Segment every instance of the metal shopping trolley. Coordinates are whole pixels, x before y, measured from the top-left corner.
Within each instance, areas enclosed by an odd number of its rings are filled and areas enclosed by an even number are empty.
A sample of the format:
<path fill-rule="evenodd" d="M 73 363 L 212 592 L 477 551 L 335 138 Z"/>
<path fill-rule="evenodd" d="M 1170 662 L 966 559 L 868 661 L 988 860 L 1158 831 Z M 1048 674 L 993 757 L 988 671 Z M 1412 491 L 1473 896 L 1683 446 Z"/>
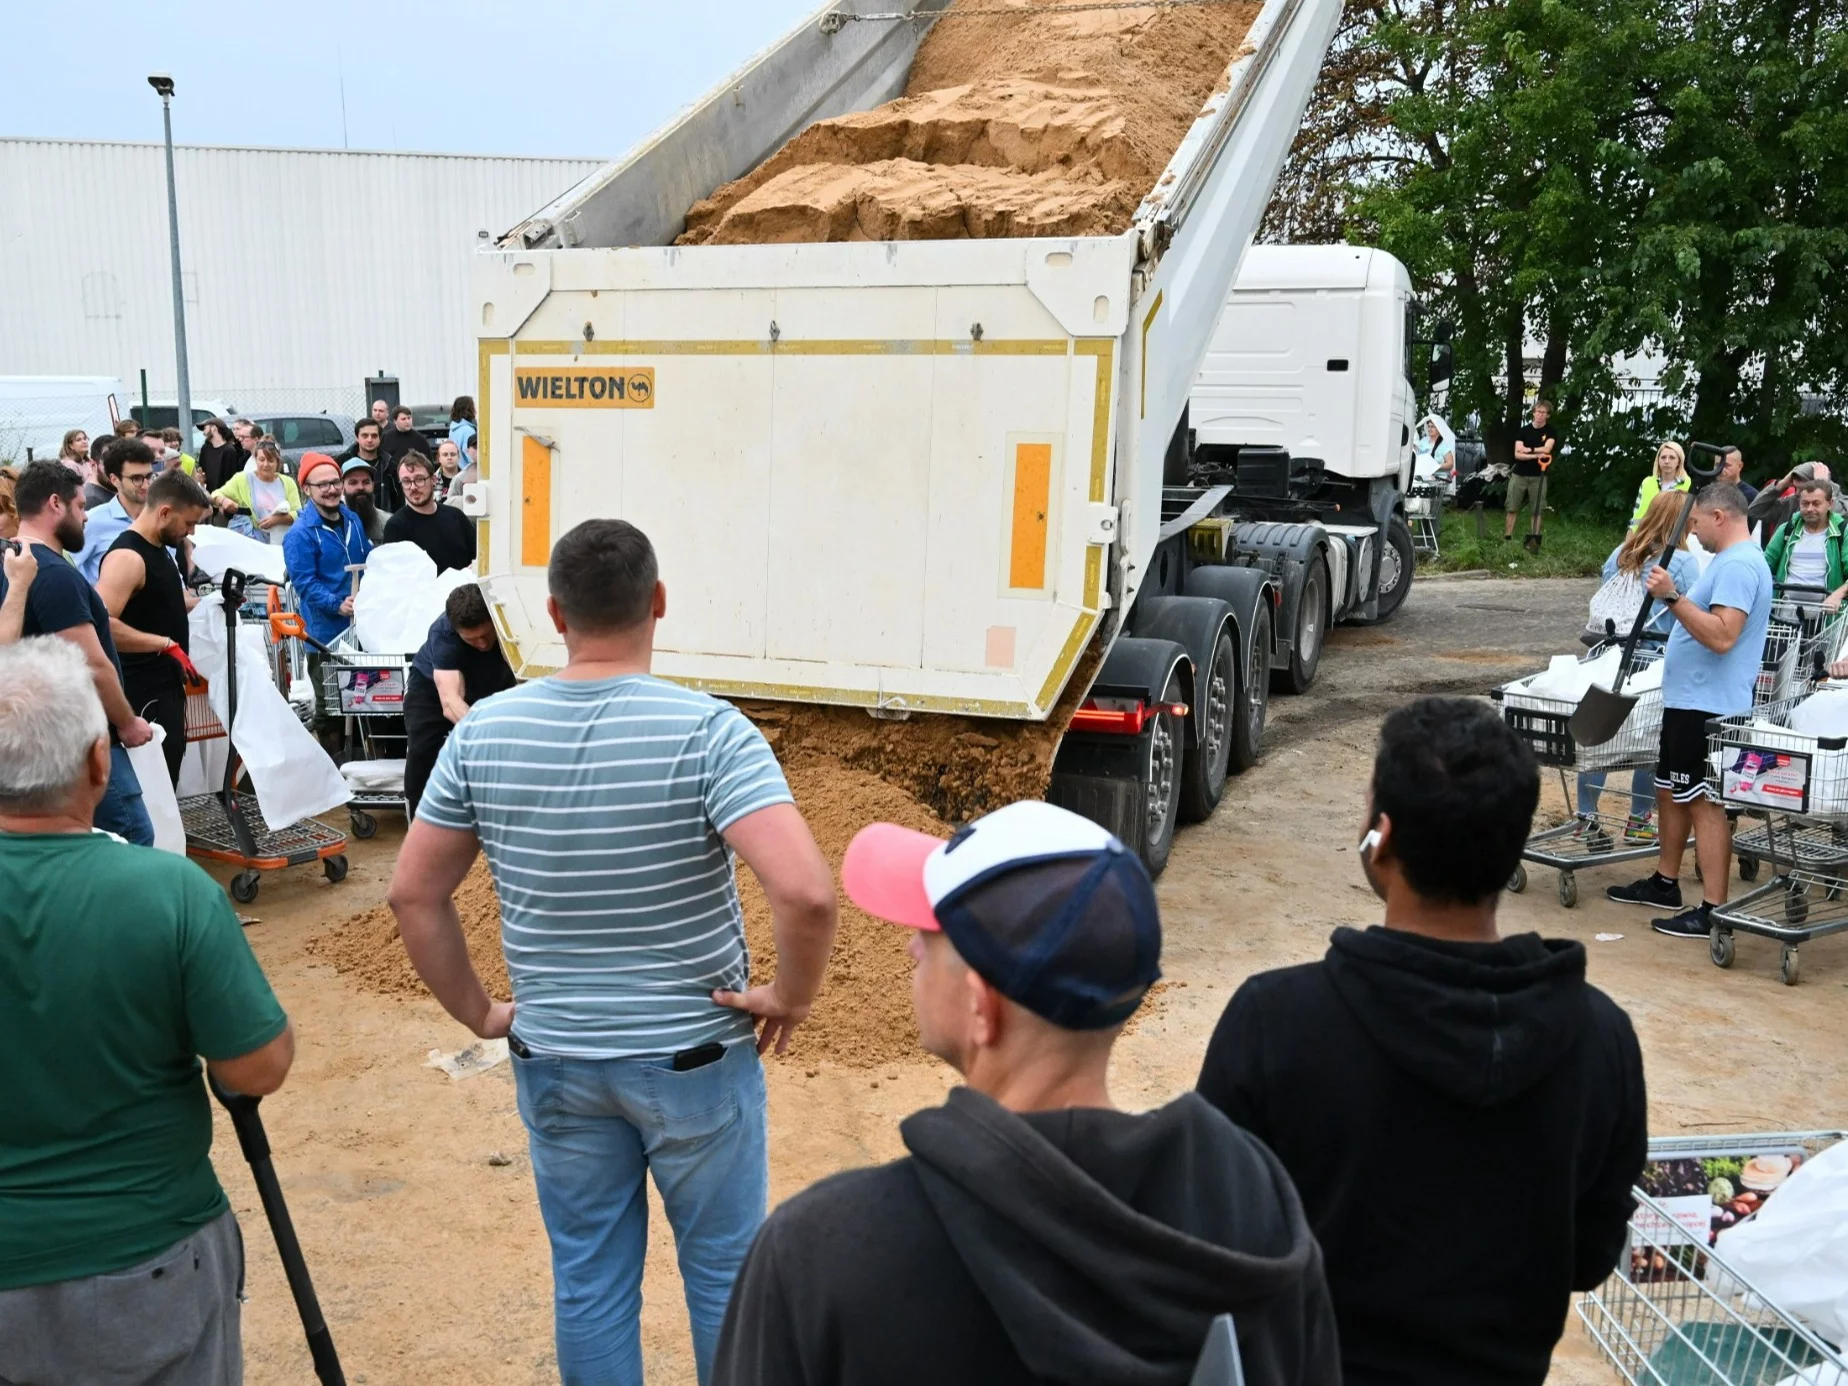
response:
<path fill-rule="evenodd" d="M 1841 1386 L 1848 1381 L 1848 1359 L 1760 1294 L 1715 1251 L 1711 1218 L 1717 1205 L 1702 1194 L 1681 1198 L 1638 1189 L 1627 1254 L 1604 1284 L 1581 1298 L 1575 1308 L 1594 1344 L 1631 1386 L 1769 1386 L 1788 1381 L 1813 1386 Z M 1673 1175 L 1677 1165 L 1687 1166 L 1690 1186 L 1705 1188 L 1710 1163 L 1700 1158 L 1722 1150 L 1733 1158 L 1716 1167 L 1727 1168 L 1761 1154 L 1786 1168 L 1840 1140 L 1840 1132 L 1806 1132 L 1775 1135 L 1684 1137 L 1650 1141 L 1646 1183 L 1652 1171 Z"/>
<path fill-rule="evenodd" d="M 1761 706 L 1799 697 L 1813 687 L 1836 656 L 1847 628 L 1842 610 L 1828 611 L 1822 606 L 1829 589 L 1789 583 L 1776 587 L 1766 636 L 1764 654 L 1755 691 L 1754 703 Z"/>
<path fill-rule="evenodd" d="M 1410 525 L 1415 552 L 1435 558 L 1439 553 L 1439 534 L 1441 527 L 1445 491 L 1442 485 L 1434 481 L 1426 481 L 1413 484 L 1406 493 L 1405 512 Z"/>
<path fill-rule="evenodd" d="M 291 638 L 320 652 L 319 685 L 314 691 L 316 708 L 322 715 L 340 718 L 345 725 L 344 739 L 352 761 L 396 763 L 399 769 L 394 781 L 373 787 L 353 783 L 348 817 L 353 836 L 362 840 L 375 836 L 378 824 L 372 810 L 385 809 L 408 813 L 401 768 L 409 747 L 403 714 L 413 657 L 362 652 L 351 641 L 350 632 L 329 646 L 310 636 L 298 612 L 272 612 L 269 623 L 277 641 Z"/>
<path fill-rule="evenodd" d="M 1755 822 L 1734 835 L 1742 879 L 1753 880 L 1764 862 L 1776 873 L 1769 883 L 1711 912 L 1710 955 L 1717 967 L 1729 968 L 1735 960 L 1735 932 L 1773 939 L 1781 945 L 1780 976 L 1786 985 L 1796 985 L 1800 976 L 1799 947 L 1815 939 L 1848 929 L 1848 736 L 1825 736 L 1794 729 L 1790 721 L 1808 694 L 1765 705 L 1744 716 L 1715 719 L 1708 723 L 1709 781 L 1727 809 Z"/>
<path fill-rule="evenodd" d="M 1631 835 L 1631 813 L 1606 814 L 1600 803 L 1594 812 L 1579 813 L 1576 779 L 1589 775 L 1629 774 L 1655 765 L 1659 753 L 1662 695 L 1659 687 L 1643 692 L 1616 738 L 1596 747 L 1580 746 L 1568 729 L 1579 700 L 1538 696 L 1522 691 L 1523 679 L 1490 692 L 1508 725 L 1529 744 L 1541 765 L 1555 768 L 1571 815 L 1565 822 L 1532 834 L 1523 850 L 1522 862 L 1557 870 L 1560 905 L 1571 909 L 1579 900 L 1575 872 L 1586 867 L 1622 864 L 1656 857 L 1658 842 Z M 1634 667 L 1646 667 L 1662 659 L 1662 645 L 1652 642 L 1638 647 Z M 1518 866 L 1507 887 L 1513 894 L 1525 891 L 1529 880 L 1525 864 Z M 1608 646 L 1596 648 L 1586 659 L 1596 659 Z"/>
<path fill-rule="evenodd" d="M 238 789 L 242 766 L 234 751 L 228 756 L 220 792 L 189 797 L 179 802 L 189 856 L 229 863 L 241 868 L 229 884 L 230 895 L 241 904 L 256 899 L 262 872 L 319 861 L 330 884 L 346 879 L 348 867 L 345 836 L 312 819 L 274 829 L 265 821 L 254 795 Z M 238 630 L 247 587 L 245 574 L 227 569 L 220 584 L 227 631 L 226 702 L 231 725 L 236 723 Z M 189 742 L 227 736 L 227 727 L 212 708 L 204 681 L 187 688 L 187 736 Z"/>

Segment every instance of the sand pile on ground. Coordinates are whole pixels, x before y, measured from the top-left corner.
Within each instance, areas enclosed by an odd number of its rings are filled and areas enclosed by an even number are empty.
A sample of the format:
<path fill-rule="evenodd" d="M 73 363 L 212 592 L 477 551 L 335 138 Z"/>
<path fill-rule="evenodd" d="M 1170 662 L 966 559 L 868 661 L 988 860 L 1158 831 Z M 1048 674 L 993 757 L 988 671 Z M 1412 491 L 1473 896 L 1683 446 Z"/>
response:
<path fill-rule="evenodd" d="M 910 964 L 905 952 L 907 930 L 866 917 L 842 897 L 840 933 L 812 1018 L 797 1033 L 796 1048 L 801 1055 L 865 1067 L 917 1054 L 909 991 Z M 835 874 L 854 833 L 871 821 L 894 821 L 926 832 L 948 833 L 943 822 L 900 788 L 829 758 L 807 755 L 787 772 L 791 788 Z M 404 997 L 428 994 L 407 958 L 389 908 L 382 905 L 351 918 L 310 942 L 308 950 L 368 990 Z M 501 943 L 498 903 L 485 861 L 478 861 L 455 896 L 471 955 L 491 994 L 503 999 L 511 996 Z M 775 953 L 769 905 L 753 874 L 741 868 L 738 878 L 755 981 L 765 981 L 773 971 Z"/>
<path fill-rule="evenodd" d="M 324 960 L 367 989 L 389 995 L 428 995 L 427 991 L 411 964 L 398 934 L 395 918 L 387 905 L 380 904 L 309 940 L 305 951 Z M 510 999 L 512 994 L 501 946 L 498 899 L 485 860 L 477 860 L 454 897 L 472 959 L 489 992 L 498 999 Z"/>
<path fill-rule="evenodd" d="M 870 111 L 817 122 L 757 168 L 691 208 L 680 244 L 749 244 L 1116 234 L 1126 228 L 1247 34 L 1259 4 L 1206 4 L 1187 8 L 1061 13 L 1045 8 L 1058 0 L 1013 0 L 1014 15 L 941 19 L 920 48 L 904 97 Z M 994 8 L 998 0 L 957 0 L 950 9 Z"/>

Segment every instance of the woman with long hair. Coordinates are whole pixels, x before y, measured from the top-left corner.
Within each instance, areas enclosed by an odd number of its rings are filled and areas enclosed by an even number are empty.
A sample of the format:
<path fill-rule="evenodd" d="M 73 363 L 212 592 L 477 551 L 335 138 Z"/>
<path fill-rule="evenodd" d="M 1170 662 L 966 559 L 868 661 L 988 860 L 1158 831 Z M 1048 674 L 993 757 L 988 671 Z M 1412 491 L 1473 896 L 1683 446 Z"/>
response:
<path fill-rule="evenodd" d="M 468 442 L 477 432 L 477 411 L 473 396 L 461 395 L 454 399 L 450 413 L 449 439 L 456 444 L 458 458 L 466 458 Z"/>
<path fill-rule="evenodd" d="M 1685 452 L 1681 445 L 1673 441 L 1666 441 L 1661 444 L 1650 474 L 1641 484 L 1630 524 L 1634 528 L 1644 516 L 1657 496 L 1664 492 L 1688 490 L 1692 483 L 1686 468 Z"/>
<path fill-rule="evenodd" d="M 66 432 L 63 436 L 58 457 L 60 461 L 76 474 L 87 484 L 96 481 L 96 467 L 89 450 L 89 437 L 85 429 L 75 428 Z"/>
<path fill-rule="evenodd" d="M 1603 568 L 1604 584 L 1591 600 L 1590 629 L 1600 635 L 1627 635 L 1645 603 L 1654 607 L 1644 635 L 1666 636 L 1672 619 L 1667 608 L 1649 596 L 1644 585 L 1649 570 L 1659 565 L 1660 555 L 1673 535 L 1674 545 L 1667 567 L 1678 591 L 1687 591 L 1698 578 L 1698 565 L 1687 549 L 1688 536 L 1683 520 L 1687 497 L 1677 490 L 1656 493 L 1642 517 L 1608 557 Z M 1633 771 L 1623 833 L 1625 843 L 1648 843 L 1656 839 L 1652 813 L 1655 798 L 1653 768 L 1644 766 Z M 1606 780 L 1606 772 L 1584 772 L 1578 778 L 1579 833 L 1592 852 L 1609 852 L 1613 845 L 1611 834 L 1597 816 Z"/>

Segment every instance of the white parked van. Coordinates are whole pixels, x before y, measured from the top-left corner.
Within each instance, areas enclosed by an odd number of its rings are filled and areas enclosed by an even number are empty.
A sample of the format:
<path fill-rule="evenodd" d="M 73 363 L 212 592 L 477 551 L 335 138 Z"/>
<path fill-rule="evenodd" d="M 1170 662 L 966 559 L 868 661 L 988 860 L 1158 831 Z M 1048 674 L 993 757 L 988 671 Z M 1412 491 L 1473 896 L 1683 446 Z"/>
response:
<path fill-rule="evenodd" d="M 0 464 L 24 465 L 30 458 L 56 458 L 65 432 L 76 427 L 86 430 L 93 441 L 108 435 L 118 420 L 128 414 L 130 398 L 119 378 L 76 376 L 0 376 Z"/>

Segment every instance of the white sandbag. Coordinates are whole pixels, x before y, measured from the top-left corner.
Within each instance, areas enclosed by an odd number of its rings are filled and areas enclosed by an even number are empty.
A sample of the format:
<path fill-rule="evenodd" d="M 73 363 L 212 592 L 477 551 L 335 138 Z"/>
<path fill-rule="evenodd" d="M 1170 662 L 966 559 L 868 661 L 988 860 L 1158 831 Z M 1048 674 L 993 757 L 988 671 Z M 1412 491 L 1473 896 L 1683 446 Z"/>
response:
<path fill-rule="evenodd" d="M 238 715 L 232 726 L 232 740 L 250 775 L 265 821 L 275 828 L 295 823 L 349 803 L 351 792 L 335 764 L 277 690 L 267 671 L 263 630 L 244 624 L 238 631 Z"/>
<path fill-rule="evenodd" d="M 356 791 L 395 793 L 403 791 L 405 760 L 384 760 L 352 761 L 341 765 L 340 770 L 349 785 Z"/>
<path fill-rule="evenodd" d="M 153 738 L 142 745 L 127 750 L 128 759 L 141 786 L 144 807 L 153 825 L 155 849 L 183 856 L 186 851 L 186 834 L 162 748 L 166 737 L 165 727 L 152 723 Z"/>
<path fill-rule="evenodd" d="M 457 586 L 478 580 L 470 568 L 437 572 L 428 555 L 414 544 L 400 543 L 373 549 L 355 606 L 353 632 L 359 649 L 368 653 L 410 655 L 421 649 L 431 626 L 442 613 L 448 596 Z"/>
<path fill-rule="evenodd" d="M 1790 718 L 1790 730 L 1819 737 L 1848 737 L 1848 685 L 1829 684 L 1817 691 L 1792 710 Z"/>
<path fill-rule="evenodd" d="M 190 616 L 190 656 L 208 684 L 208 697 L 219 720 L 231 727 L 231 741 L 249 774 L 265 821 L 274 828 L 286 826 L 348 803 L 352 794 L 336 766 L 275 687 L 269 672 L 264 634 L 260 626 L 241 624 L 238 631 L 238 713 L 236 723 L 230 721 L 224 615 L 220 594 L 211 594 L 202 600 Z"/>
<path fill-rule="evenodd" d="M 1815 1333 L 1832 1342 L 1848 1341 L 1848 1142 L 1839 1142 L 1799 1166 L 1753 1218 L 1721 1233 L 1715 1249 L 1767 1302 L 1805 1322 Z"/>
<path fill-rule="evenodd" d="M 177 794 L 181 800 L 216 793 L 222 790 L 230 746 L 228 738 L 217 737 L 189 742 L 182 765 Z"/>
<path fill-rule="evenodd" d="M 269 545 L 233 531 L 212 526 L 200 526 L 193 535 L 194 562 L 215 580 L 222 580 L 225 571 L 232 568 L 279 585 L 287 580 L 286 563 L 281 545 Z"/>

